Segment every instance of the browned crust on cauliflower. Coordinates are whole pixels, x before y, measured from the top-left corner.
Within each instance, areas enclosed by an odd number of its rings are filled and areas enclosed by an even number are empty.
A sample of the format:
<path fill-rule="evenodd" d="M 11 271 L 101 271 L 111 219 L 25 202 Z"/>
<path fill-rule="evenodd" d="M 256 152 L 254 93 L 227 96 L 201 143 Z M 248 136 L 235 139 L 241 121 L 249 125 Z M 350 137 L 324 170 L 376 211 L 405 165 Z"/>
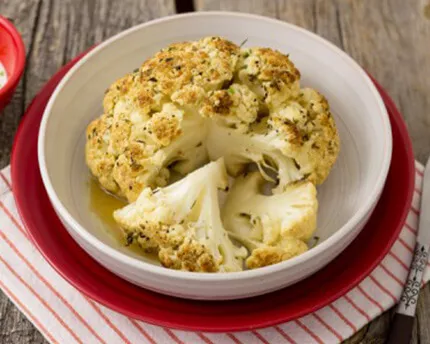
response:
<path fill-rule="evenodd" d="M 196 272 L 217 272 L 219 269 L 219 265 L 213 256 L 204 245 L 189 237 L 184 227 L 178 224 L 173 225 L 158 223 L 151 223 L 149 222 L 144 225 L 134 227 L 130 227 L 128 223 L 122 223 L 120 218 L 117 218 L 117 222 L 121 225 L 124 231 L 124 235 L 128 244 L 137 243 L 146 253 L 156 253 L 161 264 L 165 267 L 172 269 Z"/>
<path fill-rule="evenodd" d="M 290 249 L 287 249 L 283 247 L 276 247 L 268 246 L 257 248 L 253 250 L 251 255 L 246 259 L 246 264 L 249 269 L 253 269 L 271 265 L 279 263 L 286 260 L 290 259 L 303 253 L 307 251 L 308 249 L 307 245 L 302 241 L 298 240 L 294 240 L 294 247 Z"/>
<path fill-rule="evenodd" d="M 276 130 L 280 137 L 285 137 L 287 144 L 283 150 L 284 154 L 294 159 L 296 164 L 304 176 L 315 183 L 320 184 L 324 182 L 336 160 L 340 149 L 340 145 L 338 132 L 326 98 L 318 92 L 311 89 L 307 88 L 301 90 L 299 95 L 296 100 L 285 107 L 278 110 L 270 116 L 268 123 Z"/>
<path fill-rule="evenodd" d="M 86 162 L 89 167 L 92 174 L 98 179 L 100 183 L 106 190 L 119 196 L 123 196 L 120 189 L 113 176 L 113 171 L 115 164 L 115 157 L 108 153 L 109 141 L 106 137 L 110 136 L 110 128 L 109 121 L 103 116 L 91 122 L 86 129 L 86 136 L 87 140 L 85 156 L 86 154 Z"/>
<path fill-rule="evenodd" d="M 278 106 L 281 103 L 296 95 L 299 89 L 300 73 L 291 61 L 288 56 L 278 51 L 267 48 L 252 48 L 243 51 L 238 64 L 238 70 L 237 75 L 239 80 L 250 87 L 267 105 L 271 109 Z"/>
<path fill-rule="evenodd" d="M 219 90 L 209 93 L 200 109 L 200 114 L 221 124 L 238 129 L 243 129 L 246 131 L 251 123 L 255 122 L 259 113 L 260 105 L 257 95 L 253 92 L 245 85 L 238 84 L 234 83 L 227 90 Z"/>
<path fill-rule="evenodd" d="M 179 120 L 171 115 L 165 115 L 158 113 L 151 118 L 151 130 L 154 137 L 162 146 L 167 146 L 177 137 L 182 133 L 180 126 Z"/>

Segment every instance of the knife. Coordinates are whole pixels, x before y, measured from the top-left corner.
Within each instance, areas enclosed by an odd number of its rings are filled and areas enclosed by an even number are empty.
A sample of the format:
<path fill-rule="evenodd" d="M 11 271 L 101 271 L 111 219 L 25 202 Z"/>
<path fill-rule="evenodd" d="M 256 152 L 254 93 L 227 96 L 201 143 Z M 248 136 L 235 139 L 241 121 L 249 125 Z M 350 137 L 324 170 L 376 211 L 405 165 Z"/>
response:
<path fill-rule="evenodd" d="M 397 309 L 390 327 L 390 332 L 388 337 L 387 344 L 409 344 L 411 339 L 414 321 L 418 298 L 424 272 L 428 262 L 430 245 L 430 212 L 428 208 L 430 207 L 430 157 L 426 165 L 423 180 L 423 189 L 420 207 L 420 214 L 418 230 L 417 241 L 414 251 L 414 254 L 408 277 L 399 302 Z"/>

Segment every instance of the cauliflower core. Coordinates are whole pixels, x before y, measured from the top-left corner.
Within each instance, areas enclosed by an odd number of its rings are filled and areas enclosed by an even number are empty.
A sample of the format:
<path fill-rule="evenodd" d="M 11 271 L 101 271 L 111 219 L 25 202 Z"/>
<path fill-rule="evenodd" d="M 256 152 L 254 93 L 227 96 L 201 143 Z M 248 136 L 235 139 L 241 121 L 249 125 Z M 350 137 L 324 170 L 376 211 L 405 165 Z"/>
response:
<path fill-rule="evenodd" d="M 227 176 L 223 160 L 219 160 L 206 165 L 177 182 L 166 187 L 153 190 L 145 188 L 134 203 L 114 212 L 114 218 L 120 226 L 129 244 L 136 242 L 146 251 L 158 253 L 159 260 L 165 267 L 182 270 L 201 272 L 222 272 L 241 271 L 243 267 L 243 260 L 247 255 L 246 249 L 237 247 L 233 244 L 223 226 L 221 221 L 218 197 L 218 190 L 227 188 Z"/>
<path fill-rule="evenodd" d="M 278 173 L 276 192 L 282 192 L 290 182 L 307 179 L 317 184 L 324 182 L 339 153 L 339 140 L 335 124 L 325 98 L 313 89 L 300 89 L 300 74 L 287 55 L 268 48 L 243 49 L 231 42 L 218 37 L 207 37 L 198 41 L 172 44 L 144 62 L 140 68 L 115 82 L 107 91 L 104 100 L 104 114 L 92 122 L 87 128 L 86 161 L 92 173 L 106 191 L 133 202 L 146 187 L 154 188 L 167 185 L 173 170 L 185 175 L 211 160 L 225 157 L 228 173 L 237 177 L 248 163 L 256 162 L 266 179 L 270 179 L 265 170 L 270 169 Z"/>
<path fill-rule="evenodd" d="M 256 162 L 266 179 L 271 179 L 264 173 L 264 169 L 271 169 L 278 173 L 278 186 L 273 192 L 282 192 L 290 182 L 307 179 L 320 185 L 328 175 L 337 157 L 339 150 L 339 141 L 334 121 L 330 113 L 327 101 L 318 93 L 311 89 L 302 89 L 296 98 L 261 120 L 256 120 L 244 131 L 239 128 L 211 123 L 207 138 L 207 146 L 210 159 L 214 159 L 224 156 L 230 175 L 237 176 L 242 172 L 247 163 Z"/>
<path fill-rule="evenodd" d="M 228 195 L 222 211 L 223 222 L 226 228 L 234 238 L 242 243 L 250 250 L 251 254 L 246 261 L 247 267 L 252 269 L 280 262 L 291 258 L 305 252 L 308 248 L 306 243 L 312 236 L 316 227 L 316 220 L 318 205 L 315 186 L 310 181 L 302 181 L 290 184 L 282 193 L 270 195 L 264 195 L 260 192 L 266 182 L 258 171 L 237 178 Z"/>

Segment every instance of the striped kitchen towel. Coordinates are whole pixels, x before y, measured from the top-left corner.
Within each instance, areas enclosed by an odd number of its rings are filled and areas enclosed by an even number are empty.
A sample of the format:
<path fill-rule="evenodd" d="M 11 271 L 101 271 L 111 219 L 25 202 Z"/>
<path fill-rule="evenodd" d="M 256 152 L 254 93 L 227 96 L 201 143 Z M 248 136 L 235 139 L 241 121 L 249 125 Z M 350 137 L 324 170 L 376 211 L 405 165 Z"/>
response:
<path fill-rule="evenodd" d="M 152 325 L 129 318 L 113 311 L 87 298 L 67 282 L 47 263 L 28 238 L 18 215 L 11 189 L 10 169 L 6 168 L 0 174 L 0 288 L 43 334 L 49 342 L 62 344 L 77 343 L 193 343 L 213 344 L 230 343 L 242 343 L 246 344 L 259 343 L 338 343 L 349 337 L 380 314 L 394 305 L 399 298 L 406 278 L 414 249 L 422 182 L 423 166 L 416 164 L 416 183 L 412 206 L 404 227 L 397 241 L 385 258 L 373 272 L 355 288 L 331 304 L 302 318 L 272 327 L 246 332 L 224 333 L 200 333 L 175 330 Z M 425 274 L 425 283 L 430 279 L 430 265 Z"/>

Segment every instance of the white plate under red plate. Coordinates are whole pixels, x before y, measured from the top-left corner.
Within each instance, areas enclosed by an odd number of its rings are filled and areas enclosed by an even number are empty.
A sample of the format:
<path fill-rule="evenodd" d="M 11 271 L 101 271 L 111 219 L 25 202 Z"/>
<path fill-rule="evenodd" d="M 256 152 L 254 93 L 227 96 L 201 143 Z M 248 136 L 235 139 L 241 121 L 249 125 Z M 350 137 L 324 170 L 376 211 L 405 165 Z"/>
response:
<path fill-rule="evenodd" d="M 391 166 L 382 196 L 368 223 L 356 239 L 337 258 L 324 268 L 307 279 L 281 290 L 251 299 L 227 301 L 201 301 L 185 300 L 155 293 L 136 286 L 118 277 L 93 260 L 70 236 L 57 217 L 44 188 L 40 175 L 37 157 L 38 130 L 45 106 L 57 84 L 82 54 L 60 70 L 44 87 L 29 106 L 16 135 L 12 155 L 12 170 L 13 190 L 19 212 L 30 237 L 47 260 L 65 279 L 89 297 L 125 315 L 154 324 L 173 328 L 204 331 L 232 331 L 249 330 L 277 324 L 295 319 L 315 311 L 342 296 L 354 287 L 372 271 L 388 252 L 400 233 L 411 204 L 414 187 L 414 159 L 410 140 L 402 117 L 385 91 L 375 82 L 389 112 L 393 137 L 393 152 Z"/>

